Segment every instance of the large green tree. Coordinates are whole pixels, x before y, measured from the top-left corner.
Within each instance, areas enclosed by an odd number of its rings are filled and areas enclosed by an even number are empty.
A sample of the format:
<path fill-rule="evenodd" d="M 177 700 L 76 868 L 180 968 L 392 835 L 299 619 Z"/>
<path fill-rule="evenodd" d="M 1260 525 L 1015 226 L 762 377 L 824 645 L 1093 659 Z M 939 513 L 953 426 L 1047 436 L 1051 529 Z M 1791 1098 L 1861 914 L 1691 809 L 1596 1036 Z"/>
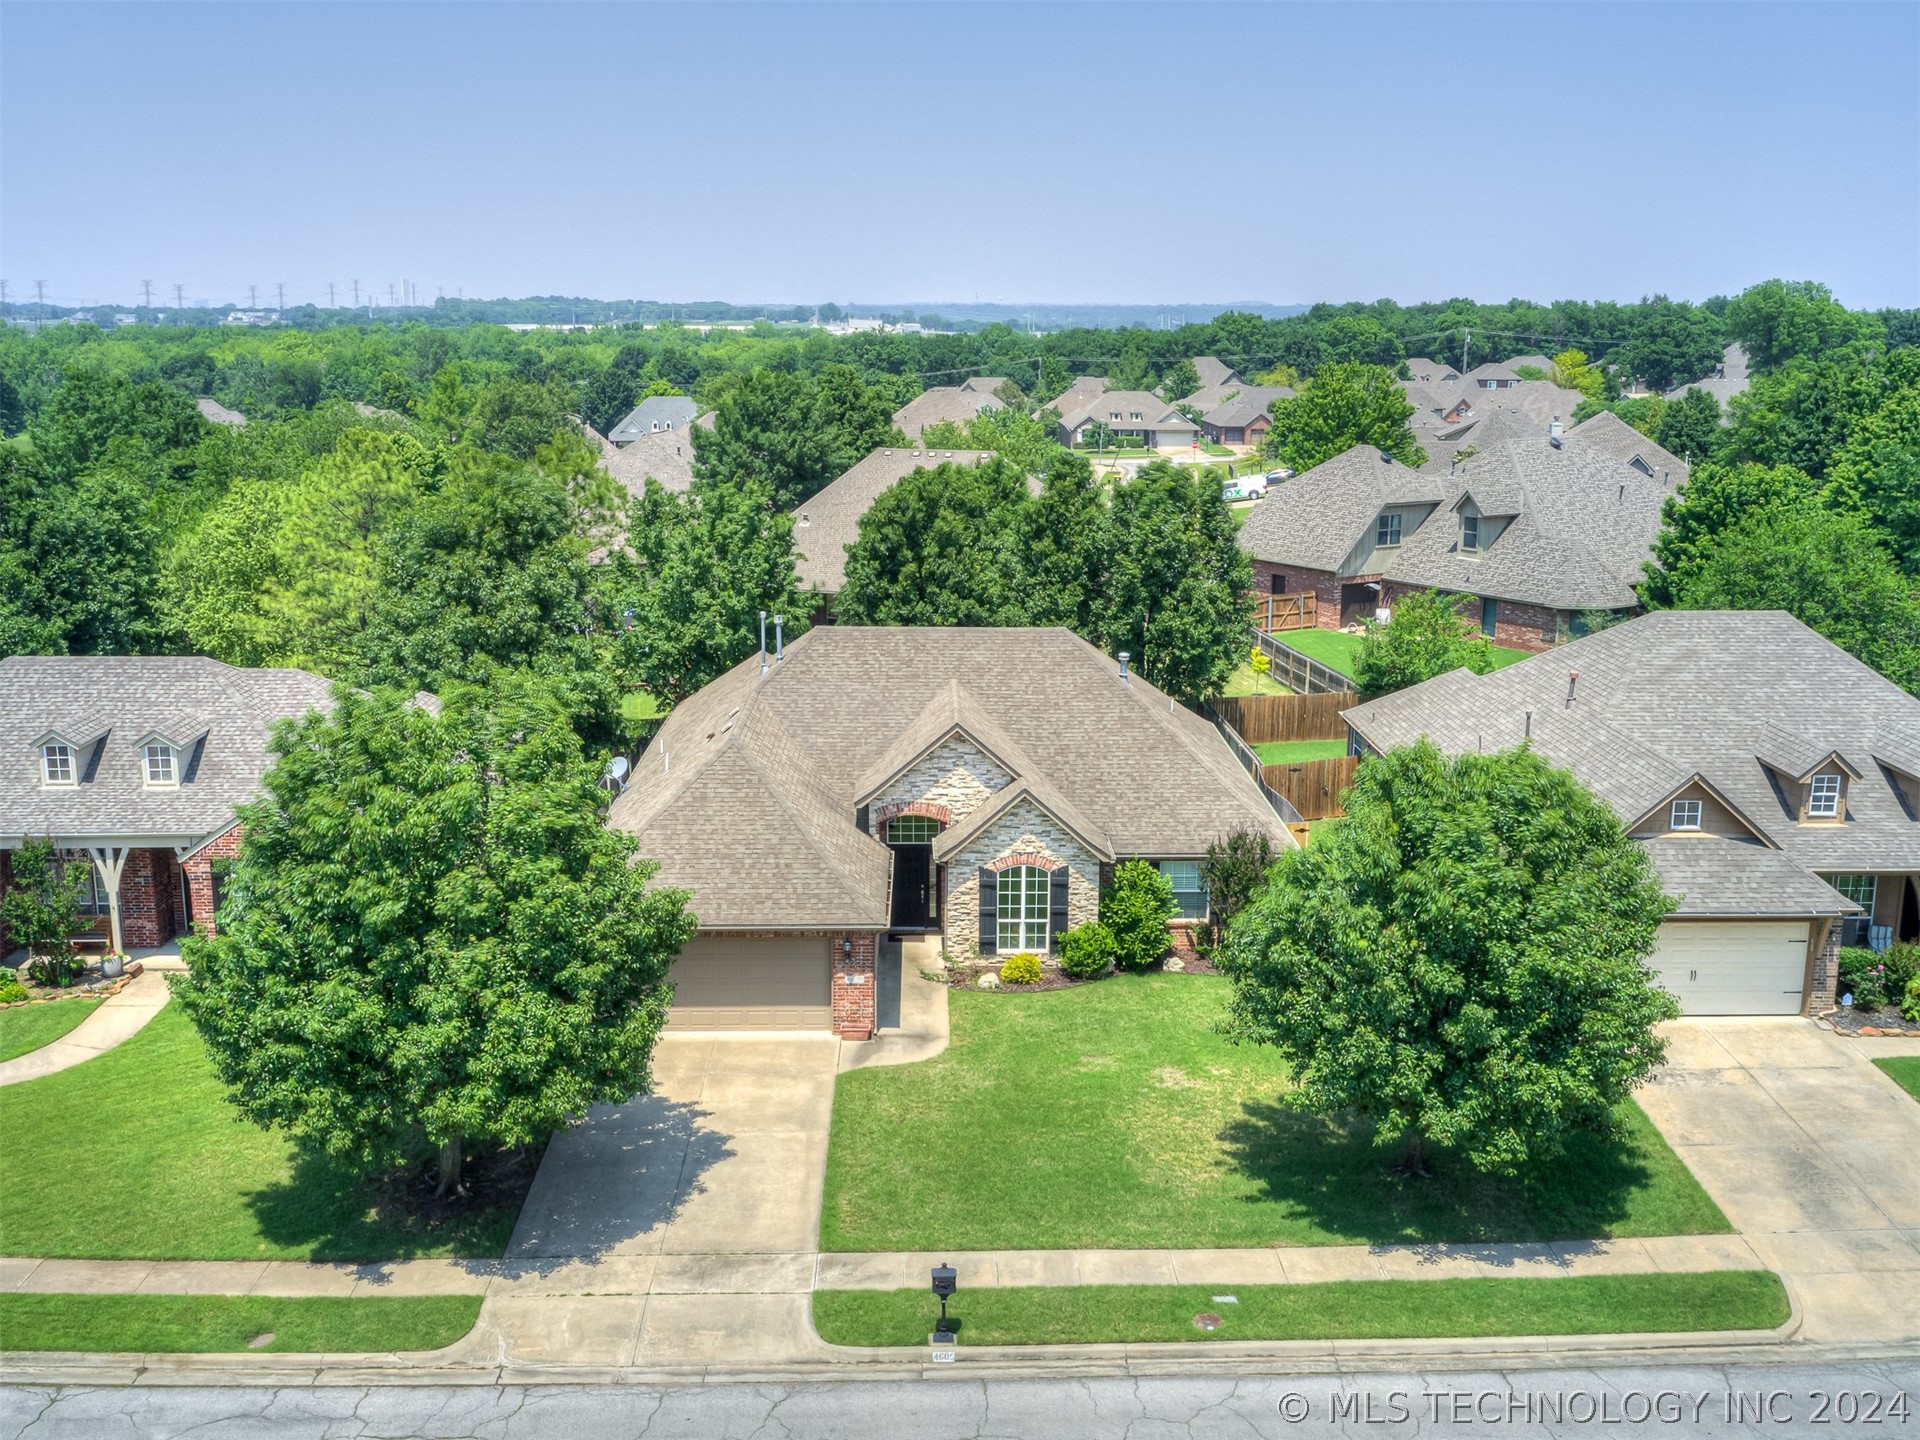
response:
<path fill-rule="evenodd" d="M 882 625 L 1002 625 L 1023 623 L 1025 613 L 1016 553 L 1021 510 L 1027 494 L 1024 476 L 1013 464 L 994 458 L 973 466 L 949 462 L 910 473 L 883 493 L 860 519 L 858 539 L 847 551 L 845 584 L 835 601 L 835 614 L 848 623 Z"/>
<path fill-rule="evenodd" d="M 1753 512 L 1774 507 L 1796 508 L 1823 505 L 1826 489 L 1803 472 L 1791 466 L 1710 463 L 1693 466 L 1684 485 L 1663 502 L 1662 523 L 1639 592 L 1648 606 L 1672 607 L 1679 577 L 1693 572 L 1719 535 Z"/>
<path fill-rule="evenodd" d="M 1405 1169 L 1425 1172 L 1429 1147 L 1447 1147 L 1484 1172 L 1519 1172 L 1551 1161 L 1575 1133 L 1608 1131 L 1619 1106 L 1661 1061 L 1665 1044 L 1652 1027 L 1679 1012 L 1645 967 L 1667 903 L 1646 856 L 1602 801 L 1528 749 L 1448 758 L 1425 742 L 1362 763 L 1346 798 L 1347 817 L 1332 836 L 1282 854 L 1267 884 L 1233 922 L 1219 960 L 1232 982 L 1230 1034 L 1279 1048 L 1292 1070 L 1294 1103 L 1316 1113 L 1356 1112 L 1373 1125 L 1376 1144 L 1403 1146 Z"/>
<path fill-rule="evenodd" d="M 1856 496 L 1892 545 L 1895 556 L 1908 575 L 1920 578 L 1920 382 L 1900 389 L 1851 427 L 1845 443 L 1834 456 L 1829 472 L 1837 490 Z"/>
<path fill-rule="evenodd" d="M 1656 296 L 1633 324 L 1626 342 L 1609 351 L 1604 358 L 1622 377 L 1637 378 L 1656 391 L 1705 377 L 1721 362 L 1725 340 L 1719 319 L 1707 310 Z"/>
<path fill-rule="evenodd" d="M 242 810 L 245 839 L 224 894 L 217 935 L 184 941 L 192 973 L 174 990 L 243 1116 L 334 1157 L 377 1169 L 437 1151 L 443 1190 L 455 1180 L 466 1148 L 537 1143 L 597 1105 L 647 1090 L 651 1054 L 668 1006 L 667 965 L 695 929 L 681 892 L 648 889 L 654 866 L 635 860 L 633 839 L 602 824 L 604 795 L 560 707 L 533 687 L 508 683 L 488 690 L 454 688 L 438 716 L 399 697 L 337 690 L 332 712 L 289 724 L 276 737 L 263 798 Z"/>
<path fill-rule="evenodd" d="M 1105 494 L 1085 456 L 1054 446 L 1042 479 L 1040 493 L 1023 506 L 1016 524 L 1017 541 L 1014 553 L 1026 624 L 1067 626 L 1095 644 L 1103 643 L 1102 624 L 1111 559 L 1112 532 Z"/>
<path fill-rule="evenodd" d="M 1354 363 L 1339 363 L 1322 368 L 1306 391 L 1271 403 L 1272 424 L 1264 444 L 1266 453 L 1301 473 L 1359 444 L 1374 447 L 1413 467 L 1425 463 L 1426 453 L 1416 442 L 1408 422 L 1415 410 L 1387 367 Z"/>
<path fill-rule="evenodd" d="M 1870 518 L 1857 511 L 1833 509 L 1817 504 L 1771 506 L 1755 510 L 1712 538 L 1671 579 L 1675 607 L 1689 609 L 1784 610 L 1905 689 L 1920 696 L 1920 592 L 1913 577 L 1903 574 Z"/>
<path fill-rule="evenodd" d="M 1722 433 L 1720 404 L 1710 392 L 1690 387 L 1683 395 L 1668 399 L 1661 412 L 1657 433 L 1654 437 L 1663 448 L 1691 464 L 1698 464 L 1711 458 L 1717 449 Z"/>
<path fill-rule="evenodd" d="M 1851 312 L 1837 302 L 1826 285 L 1810 281 L 1790 282 L 1776 279 L 1756 284 L 1729 302 L 1724 321 L 1729 337 L 1743 345 L 1752 369 L 1766 373 L 1798 357 L 1826 355 L 1857 342 L 1872 342 L 1880 337 L 1880 325 L 1870 314 Z"/>
<path fill-rule="evenodd" d="M 1363 700 L 1376 698 L 1463 667 L 1479 675 L 1492 669 L 1491 645 L 1462 614 L 1466 598 L 1434 591 L 1402 593 L 1393 602 L 1387 625 L 1367 624 L 1354 669 L 1355 684 Z"/>
<path fill-rule="evenodd" d="M 11 447 L 0 449 L 0 653 L 136 654 L 163 647 L 164 633 L 156 612 L 157 535 L 149 518 L 144 490 L 135 479 L 111 465 L 69 478 L 55 475 L 34 455 Z"/>
<path fill-rule="evenodd" d="M 1113 488 L 1106 590 L 1098 610 L 1100 640 L 1110 652 L 1129 651 L 1138 670 L 1161 689 L 1182 700 L 1196 701 L 1219 694 L 1242 657 L 1251 589 L 1251 561 L 1237 543 L 1237 528 L 1215 471 L 1156 461 Z"/>

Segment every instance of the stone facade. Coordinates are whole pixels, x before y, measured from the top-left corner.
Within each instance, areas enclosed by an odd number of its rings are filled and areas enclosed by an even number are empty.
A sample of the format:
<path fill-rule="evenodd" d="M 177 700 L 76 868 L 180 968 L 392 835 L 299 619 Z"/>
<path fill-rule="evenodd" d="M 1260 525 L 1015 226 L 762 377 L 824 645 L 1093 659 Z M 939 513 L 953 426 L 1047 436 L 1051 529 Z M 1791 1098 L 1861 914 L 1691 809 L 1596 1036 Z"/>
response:
<path fill-rule="evenodd" d="M 240 839 L 240 827 L 235 825 L 203 846 L 182 863 L 191 897 L 191 911 L 195 926 L 210 934 L 215 933 L 215 899 L 211 864 L 217 860 L 229 860 L 237 856 Z"/>
<path fill-rule="evenodd" d="M 1030 863 L 1051 870 L 1064 865 L 1068 870 L 1069 925 L 1073 928 L 1097 918 L 1102 864 L 1075 837 L 1034 805 L 1022 799 L 947 863 L 943 930 L 947 952 L 958 958 L 970 958 L 979 955 L 979 869 Z"/>
<path fill-rule="evenodd" d="M 939 820 L 943 827 L 963 820 L 996 792 L 1011 782 L 1012 776 L 962 735 L 954 735 L 936 746 L 875 797 L 870 807 L 870 832 L 885 839 L 885 821 L 906 814 L 923 814 Z"/>
<path fill-rule="evenodd" d="M 832 966 L 832 1020 L 834 1033 L 842 1039 L 864 1041 L 872 1038 L 877 1024 L 875 984 L 877 936 L 870 932 L 847 932 L 830 936 Z M 851 954 L 843 954 L 843 941 L 851 944 Z"/>

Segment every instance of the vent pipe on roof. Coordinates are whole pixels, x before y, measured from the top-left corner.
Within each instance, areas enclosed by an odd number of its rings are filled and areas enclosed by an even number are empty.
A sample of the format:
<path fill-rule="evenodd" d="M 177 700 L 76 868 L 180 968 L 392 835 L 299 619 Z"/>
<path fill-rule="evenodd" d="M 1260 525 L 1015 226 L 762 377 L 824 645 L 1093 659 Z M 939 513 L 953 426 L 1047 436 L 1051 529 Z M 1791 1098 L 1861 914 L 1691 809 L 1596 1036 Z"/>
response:
<path fill-rule="evenodd" d="M 1566 700 L 1566 706 L 1570 708 L 1575 700 L 1579 670 L 1570 670 L 1568 676 L 1568 682 Z"/>
<path fill-rule="evenodd" d="M 1557 415 L 1551 418 L 1549 431 L 1550 437 L 1559 437 L 1564 433 L 1564 429 L 1561 419 Z"/>
<path fill-rule="evenodd" d="M 1129 670 L 1130 652 L 1123 651 L 1118 653 L 1119 669 L 1119 677 L 1123 683 L 1130 683 Z"/>
<path fill-rule="evenodd" d="M 768 669 L 766 643 L 766 632 L 767 612 L 761 611 L 759 615 L 759 626 L 760 642 L 759 646 L 760 662 L 760 672 L 763 676 Z"/>
<path fill-rule="evenodd" d="M 1524 734 L 1526 738 L 1530 739 L 1531 735 L 1531 726 L 1532 714 L 1531 710 L 1527 710 L 1524 715 Z"/>
<path fill-rule="evenodd" d="M 774 618 L 776 641 L 776 648 L 775 659 L 776 665 L 784 660 L 783 626 L 783 617 L 776 614 Z"/>

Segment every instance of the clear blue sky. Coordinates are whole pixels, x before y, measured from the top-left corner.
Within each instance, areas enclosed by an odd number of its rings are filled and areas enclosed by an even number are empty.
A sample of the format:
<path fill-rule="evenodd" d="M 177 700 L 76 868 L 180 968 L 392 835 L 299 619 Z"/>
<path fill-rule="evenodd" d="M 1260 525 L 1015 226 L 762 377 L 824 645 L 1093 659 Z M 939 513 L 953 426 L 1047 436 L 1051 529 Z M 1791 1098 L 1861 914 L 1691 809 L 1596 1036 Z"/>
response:
<path fill-rule="evenodd" d="M 1351 299 L 1708 297 L 1772 276 L 1826 280 L 1850 306 L 1920 305 L 1920 5 L 1904 4 L 1463 4 L 1254 5 L 22 4 L 0 4 L 0 268 L 12 299 L 30 299 L 36 277 L 62 303 L 138 299 L 140 278 L 219 301 L 286 282 L 289 303 L 412 279 L 422 293 L 755 301 L 1280 302 Z"/>

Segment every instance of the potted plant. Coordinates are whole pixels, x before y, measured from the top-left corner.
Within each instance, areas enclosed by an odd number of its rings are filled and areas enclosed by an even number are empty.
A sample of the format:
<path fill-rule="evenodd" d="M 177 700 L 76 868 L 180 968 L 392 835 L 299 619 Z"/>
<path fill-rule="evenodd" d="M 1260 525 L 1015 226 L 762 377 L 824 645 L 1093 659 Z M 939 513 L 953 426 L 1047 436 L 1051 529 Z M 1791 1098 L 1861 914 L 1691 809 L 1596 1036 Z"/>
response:
<path fill-rule="evenodd" d="M 102 974 L 105 979 L 116 979 L 123 975 L 129 958 L 124 952 L 108 951 L 102 958 Z"/>

